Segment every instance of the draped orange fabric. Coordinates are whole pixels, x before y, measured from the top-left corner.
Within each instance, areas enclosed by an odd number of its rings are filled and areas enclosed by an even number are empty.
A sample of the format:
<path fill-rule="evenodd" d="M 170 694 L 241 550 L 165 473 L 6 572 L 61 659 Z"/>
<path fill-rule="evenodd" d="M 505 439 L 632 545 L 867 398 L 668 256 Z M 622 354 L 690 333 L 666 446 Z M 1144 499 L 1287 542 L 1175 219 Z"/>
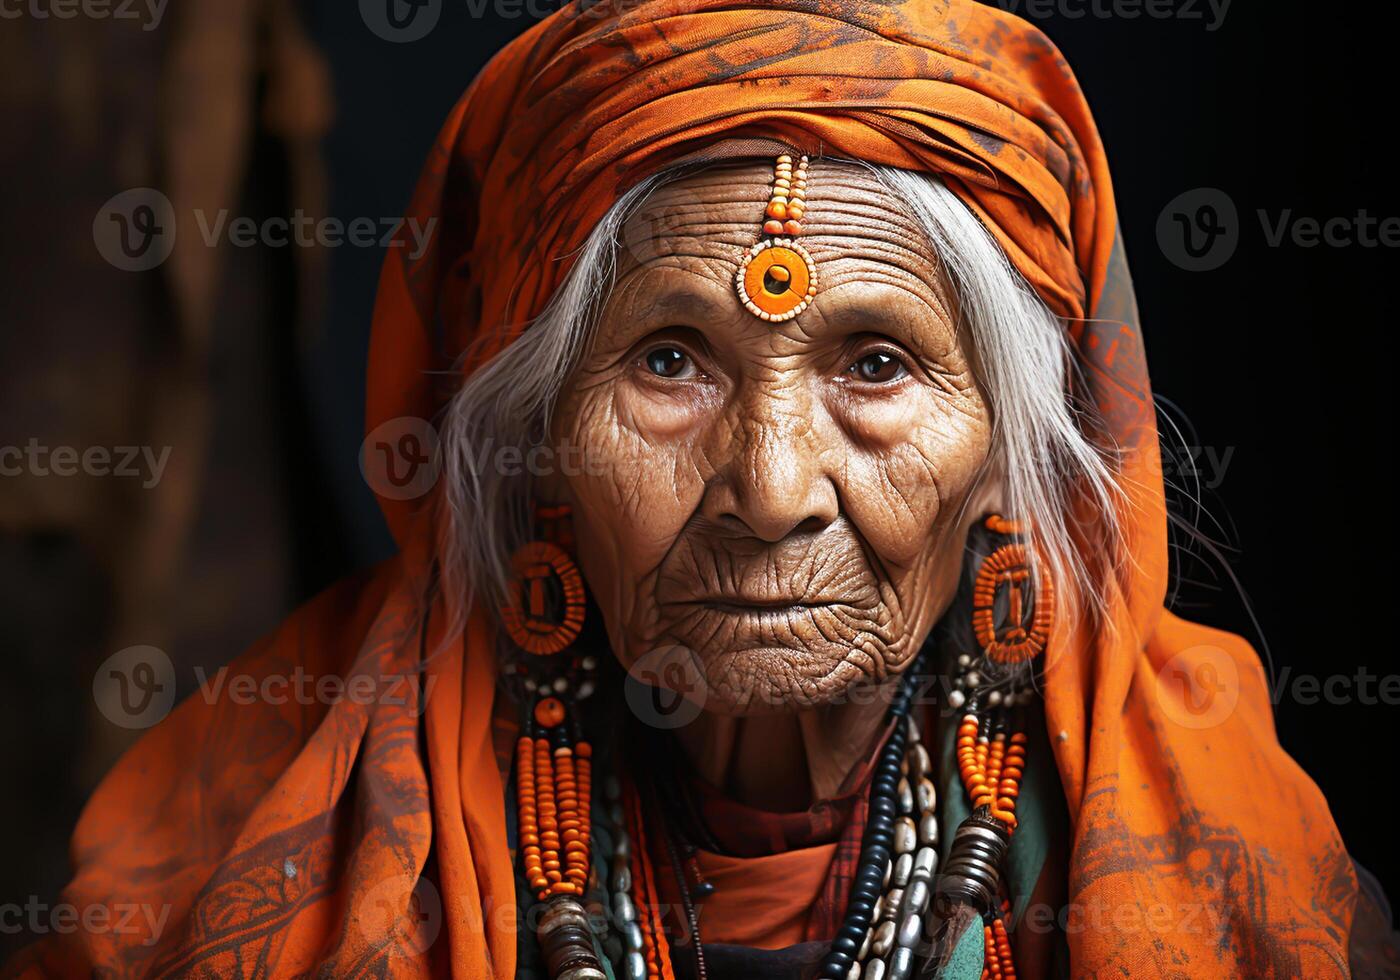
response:
<path fill-rule="evenodd" d="M 1276 743 L 1261 664 L 1242 640 L 1186 623 L 1162 610 L 1167 570 L 1162 482 L 1143 346 L 1119 238 L 1106 158 L 1082 94 L 1061 55 L 1037 30 L 1007 13 L 966 0 L 631 0 L 563 8 L 505 49 L 471 86 L 444 126 L 407 214 L 439 221 L 432 248 L 415 262 L 394 248 L 383 269 L 370 358 L 368 427 L 401 416 L 431 418 L 458 379 L 452 368 L 470 346 L 467 370 L 509 343 L 543 307 L 593 224 L 629 185 L 677 161 L 787 148 L 938 173 L 992 231 L 1020 273 L 1068 323 L 1089 386 L 1122 450 L 1134 575 L 1105 629 L 1054 636 L 1045 712 L 1074 829 L 1068 893 L 1087 925 L 1067 935 L 1076 976 L 1331 976 L 1344 974 L 1357 883 L 1323 797 Z M 512 977 L 516 958 L 512 872 L 492 730 L 493 652 L 484 615 L 420 668 L 442 610 L 423 617 L 433 535 L 427 502 L 383 501 L 402 557 L 313 601 L 234 666 L 257 677 L 301 669 L 388 681 L 412 674 L 399 703 L 251 704 L 195 696 L 126 755 L 95 794 L 74 835 L 75 876 L 64 897 L 79 907 L 150 903 L 169 912 L 163 929 L 54 934 L 11 966 L 33 974 L 356 975 Z M 1236 677 L 1231 708 L 1206 726 L 1190 723 L 1222 671 Z M 1122 910 L 1160 910 L 1152 930 L 1122 926 Z"/>
<path fill-rule="evenodd" d="M 697 850 L 697 866 L 707 882 L 715 886 L 715 893 L 704 900 L 699 926 L 706 943 L 718 942 L 776 950 L 805 941 L 811 907 L 822 891 L 837 847 L 836 843 L 799 848 L 759 857 L 733 857 Z M 663 900 L 677 902 L 670 889 L 662 888 Z"/>

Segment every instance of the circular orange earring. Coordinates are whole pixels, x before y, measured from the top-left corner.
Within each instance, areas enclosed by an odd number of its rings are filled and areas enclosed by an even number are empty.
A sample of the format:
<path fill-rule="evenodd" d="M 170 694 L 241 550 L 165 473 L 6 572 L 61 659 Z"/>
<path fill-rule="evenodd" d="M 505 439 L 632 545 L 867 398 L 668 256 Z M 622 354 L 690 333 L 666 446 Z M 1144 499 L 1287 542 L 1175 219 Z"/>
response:
<path fill-rule="evenodd" d="M 519 647 L 532 654 L 547 656 L 561 652 L 577 639 L 584 621 L 586 600 L 582 576 L 576 564 L 563 548 L 551 542 L 539 540 L 527 543 L 515 553 L 512 560 L 515 576 L 511 584 L 509 600 L 501 607 L 501 620 L 508 634 Z"/>

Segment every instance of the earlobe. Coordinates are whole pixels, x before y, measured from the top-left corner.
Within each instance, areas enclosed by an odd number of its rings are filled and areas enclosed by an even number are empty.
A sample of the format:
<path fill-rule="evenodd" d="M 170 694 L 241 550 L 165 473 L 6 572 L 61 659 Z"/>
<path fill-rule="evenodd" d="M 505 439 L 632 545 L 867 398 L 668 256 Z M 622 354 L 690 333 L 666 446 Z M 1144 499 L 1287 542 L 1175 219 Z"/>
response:
<path fill-rule="evenodd" d="M 970 527 L 987 514 L 1005 514 L 1007 510 L 1006 475 L 1005 463 L 994 448 L 984 462 L 975 484 L 959 517 L 958 538 L 964 542 Z"/>
<path fill-rule="evenodd" d="M 550 466 L 545 471 L 534 476 L 531 487 L 531 496 L 539 505 L 548 507 L 553 506 L 569 505 L 573 502 L 568 486 L 559 466 Z"/>

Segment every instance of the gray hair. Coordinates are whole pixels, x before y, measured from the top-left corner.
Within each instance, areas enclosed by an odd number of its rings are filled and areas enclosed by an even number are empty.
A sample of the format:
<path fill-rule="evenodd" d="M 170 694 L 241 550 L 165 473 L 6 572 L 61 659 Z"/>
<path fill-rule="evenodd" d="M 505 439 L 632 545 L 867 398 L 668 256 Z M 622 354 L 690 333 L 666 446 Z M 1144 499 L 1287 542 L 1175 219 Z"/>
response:
<path fill-rule="evenodd" d="M 977 379 L 993 411 L 992 449 L 985 472 L 1003 481 L 1004 515 L 1028 523 L 1038 557 L 1037 572 L 1055 581 L 1062 612 L 1099 616 L 1118 581 L 1125 555 L 1119 515 L 1123 496 L 1116 477 L 1116 464 L 1092 402 L 1084 397 L 1064 325 L 1013 269 L 1000 246 L 972 212 L 935 176 L 873 165 L 871 170 L 923 229 L 958 298 L 959 328 L 972 342 Z M 473 597 L 492 601 L 504 594 L 509 576 L 509 557 L 530 533 L 531 473 L 482 463 L 509 446 L 516 460 L 546 444 L 556 400 L 588 344 L 601 306 L 613 282 L 619 236 L 624 223 L 656 187 L 679 176 L 673 172 L 655 176 L 622 196 L 592 231 L 564 282 L 545 309 L 503 356 L 496 356 L 468 378 L 447 407 L 441 428 L 445 490 L 439 524 L 439 559 L 454 632 Z"/>

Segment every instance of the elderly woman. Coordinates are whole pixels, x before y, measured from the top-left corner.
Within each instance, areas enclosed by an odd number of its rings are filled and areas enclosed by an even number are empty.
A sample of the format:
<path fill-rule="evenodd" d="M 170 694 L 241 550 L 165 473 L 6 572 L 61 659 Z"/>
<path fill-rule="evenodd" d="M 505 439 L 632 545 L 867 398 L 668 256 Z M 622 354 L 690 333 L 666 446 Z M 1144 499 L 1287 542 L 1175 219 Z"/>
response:
<path fill-rule="evenodd" d="M 1166 523 L 1151 397 L 1103 151 L 1069 68 L 1034 28 L 973 2 L 657 1 L 565 7 L 498 55 L 450 116 L 410 212 L 440 229 L 427 255 L 387 261 L 374 320 L 369 427 L 410 416 L 440 422 L 443 475 L 430 499 L 383 500 L 401 557 L 314 600 L 235 668 L 260 679 L 299 671 L 398 696 L 248 703 L 194 698 L 145 738 L 100 787 L 76 831 L 69 901 L 80 907 L 155 906 L 160 926 L 78 931 L 35 946 L 15 965 L 34 974 L 611 978 L 697 977 L 1336 976 L 1395 968 L 1382 905 L 1348 857 L 1320 794 L 1275 743 L 1261 665 L 1243 642 L 1165 613 Z"/>

